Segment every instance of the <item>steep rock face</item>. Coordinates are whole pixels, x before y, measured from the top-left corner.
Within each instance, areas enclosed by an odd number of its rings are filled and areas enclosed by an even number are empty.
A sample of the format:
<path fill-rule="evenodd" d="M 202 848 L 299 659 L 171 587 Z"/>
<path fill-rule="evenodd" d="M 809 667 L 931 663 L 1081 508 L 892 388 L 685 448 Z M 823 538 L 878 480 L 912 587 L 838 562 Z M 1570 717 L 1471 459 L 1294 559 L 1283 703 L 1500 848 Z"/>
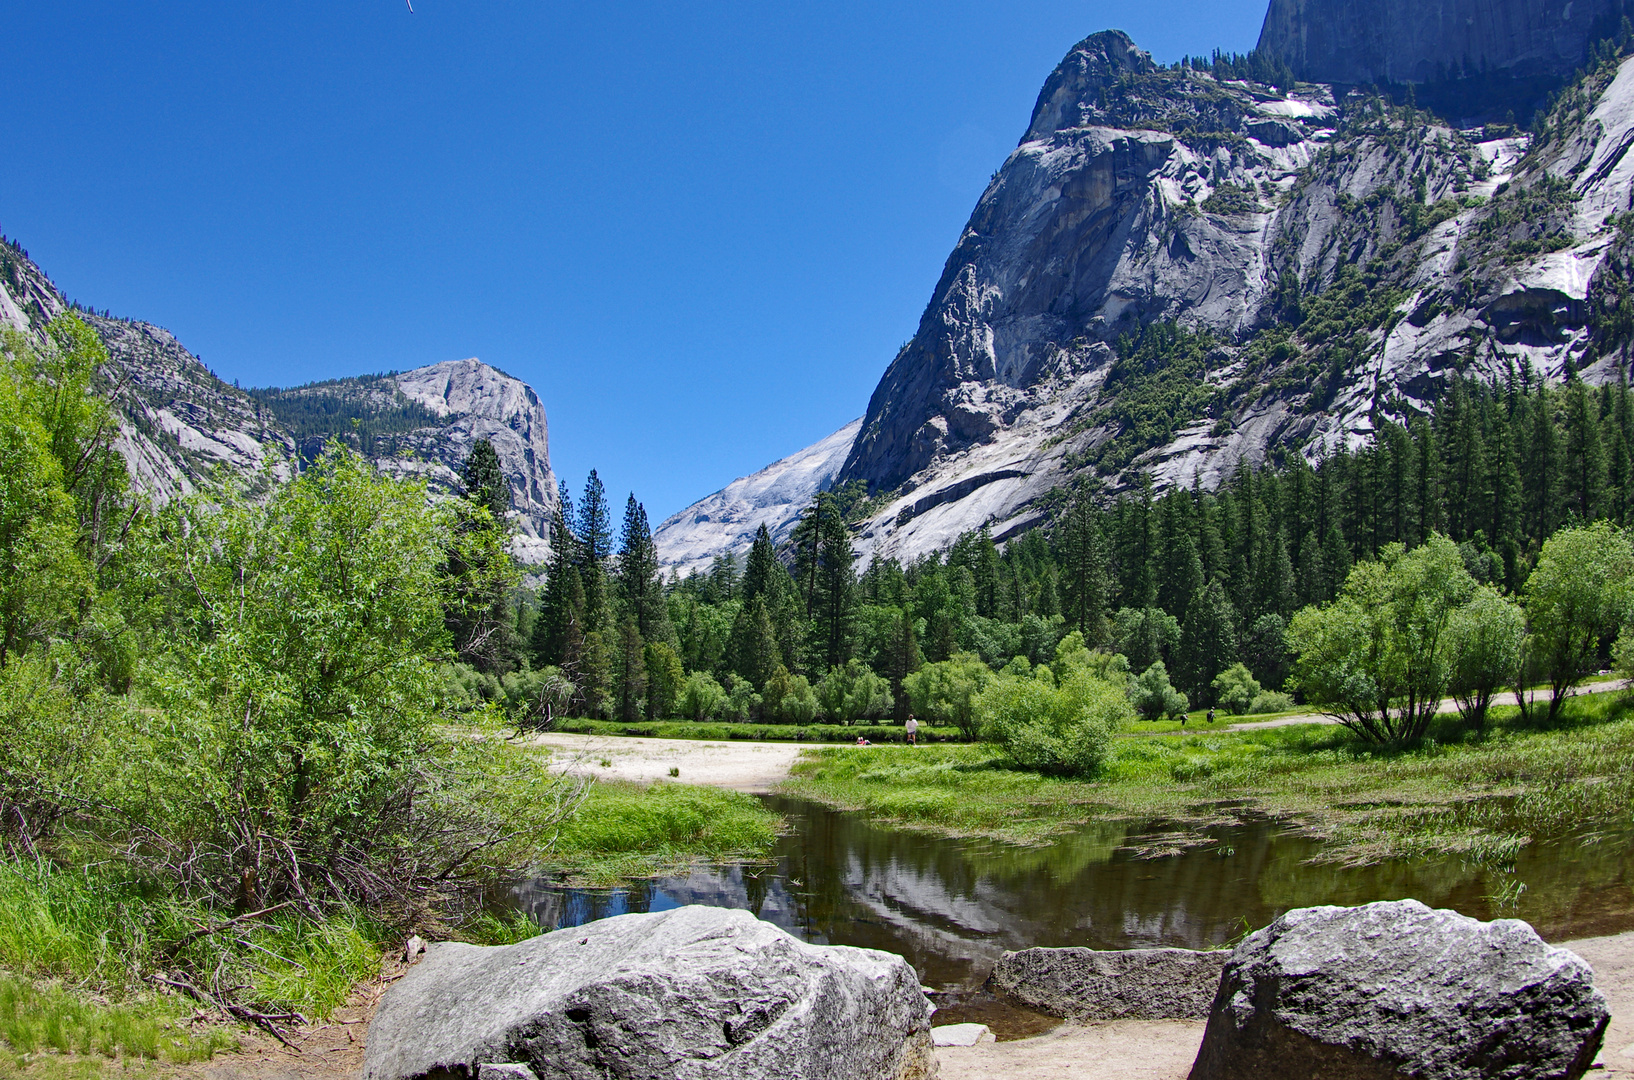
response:
<path fill-rule="evenodd" d="M 1428 411 L 1454 374 L 1489 375 L 1526 364 L 1555 379 L 1570 366 L 1595 381 L 1614 377 L 1616 360 L 1594 341 L 1591 313 L 1616 302 L 1624 275 L 1597 273 L 1618 239 L 1634 173 L 1634 68 L 1609 66 L 1569 96 L 1547 145 L 1450 129 L 1427 115 L 1305 83 L 1285 91 L 1150 66 L 1122 34 L 1106 33 L 1078 45 L 1047 82 L 1025 137 L 984 193 L 945 269 L 915 336 L 884 373 L 838 482 L 865 480 L 879 510 L 858 526 L 858 553 L 915 557 L 985 525 L 1001 540 L 1043 521 L 1077 484 L 1125 485 L 1144 470 L 1163 484 L 1213 483 L 1243 459 L 1294 448 L 1314 458 L 1334 446 L 1364 443 L 1381 417 L 1404 421 Z M 1171 322 L 1197 346 L 1187 369 L 1174 352 L 1138 350 L 1145 328 Z"/>
<path fill-rule="evenodd" d="M 1271 0 L 1258 47 L 1288 64 L 1300 79 L 1333 83 L 1424 82 L 1447 77 L 1450 70 L 1503 70 L 1519 75 L 1567 75 L 1583 62 L 1593 33 L 1615 30 L 1622 6 L 1617 0 Z"/>
<path fill-rule="evenodd" d="M 296 433 L 302 455 L 310 459 L 330 436 L 352 440 L 386 474 L 423 478 L 435 491 L 459 491 L 460 471 L 476 440 L 487 439 L 494 447 L 512 490 L 512 506 L 518 531 L 513 550 L 520 561 L 537 565 L 548 556 L 549 527 L 560 497 L 548 456 L 548 422 L 538 395 L 525 383 L 473 358 L 445 362 L 402 373 L 329 381 L 289 389 L 254 392 L 257 400 Z M 347 416 L 361 416 L 370 429 L 364 434 L 347 432 Z"/>
<path fill-rule="evenodd" d="M 663 565 L 684 576 L 707 568 L 716 556 L 730 554 L 745 557 L 759 528 L 765 524 L 774 542 L 781 544 L 791 536 L 801 510 L 811 503 L 818 492 L 829 489 L 845 460 L 862 422 L 859 418 L 817 443 L 735 482 L 663 521 L 653 534 Z"/>
<path fill-rule="evenodd" d="M 387 474 L 422 477 L 436 491 L 459 491 L 459 470 L 477 438 L 492 441 L 511 486 L 518 534 L 513 552 L 522 563 L 540 563 L 548 556 L 549 525 L 558 501 L 557 486 L 549 465 L 547 421 L 537 394 L 524 383 L 474 359 L 447 362 L 399 374 L 341 380 L 288 390 L 247 392 L 220 380 L 169 332 L 152 324 L 79 312 L 106 344 L 110 358 L 98 381 L 120 412 L 121 426 L 116 443 L 137 486 L 161 501 L 188 495 L 216 481 L 220 472 L 251 479 L 266 470 L 273 481 L 291 476 L 334 435 L 355 443 Z M 0 322 L 35 336 L 68 307 L 60 292 L 19 247 L 0 243 Z M 351 425 L 354 417 L 363 422 L 367 443 Z"/>

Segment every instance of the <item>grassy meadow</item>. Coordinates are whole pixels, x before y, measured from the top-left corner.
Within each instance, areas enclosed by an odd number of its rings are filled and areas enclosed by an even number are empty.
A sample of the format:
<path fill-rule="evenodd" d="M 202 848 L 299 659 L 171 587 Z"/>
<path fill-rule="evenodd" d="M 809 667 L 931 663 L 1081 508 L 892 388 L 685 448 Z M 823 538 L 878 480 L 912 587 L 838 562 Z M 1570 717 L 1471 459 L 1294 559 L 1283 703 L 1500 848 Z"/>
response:
<path fill-rule="evenodd" d="M 907 827 L 947 835 L 988 837 L 1021 844 L 1038 844 L 1083 822 L 1109 818 L 1167 822 L 1202 841 L 1206 827 L 1252 815 L 1283 819 L 1324 840 L 1324 860 L 1360 866 L 1389 859 L 1457 855 L 1501 866 L 1526 844 L 1572 842 L 1627 828 L 1634 803 L 1634 706 L 1624 694 L 1572 698 L 1554 725 L 1525 725 L 1514 709 L 1496 710 L 1486 735 L 1465 733 L 1455 715 L 1439 720 L 1428 739 L 1415 748 L 1394 750 L 1364 744 L 1342 726 L 1303 725 L 1235 732 L 1205 730 L 1115 741 L 1101 772 L 1091 779 L 1052 778 L 1013 768 L 1000 749 L 986 745 L 817 749 L 807 753 L 783 791 Z"/>

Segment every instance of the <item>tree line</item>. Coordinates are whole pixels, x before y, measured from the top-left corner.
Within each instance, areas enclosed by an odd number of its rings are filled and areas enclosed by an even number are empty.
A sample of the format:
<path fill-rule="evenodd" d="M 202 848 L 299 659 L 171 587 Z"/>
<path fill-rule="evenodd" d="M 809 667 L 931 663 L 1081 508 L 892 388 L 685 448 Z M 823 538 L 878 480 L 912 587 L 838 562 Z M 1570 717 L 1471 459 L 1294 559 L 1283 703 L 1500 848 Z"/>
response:
<path fill-rule="evenodd" d="M 851 538 L 852 493 L 820 493 L 780 548 L 763 528 L 743 561 L 727 554 L 688 579 L 663 578 L 642 505 L 631 495 L 615 547 L 608 498 L 593 472 L 576 506 L 564 488 L 543 589 L 513 605 L 511 652 L 486 664 L 490 680 L 553 688 L 544 697 L 548 712 L 630 720 L 680 717 L 799 722 L 956 715 L 925 688 L 975 670 L 1015 673 L 1050 664 L 1064 638 L 1075 631 L 1086 648 L 1122 656 L 1138 677 L 1161 663 L 1163 678 L 1149 677 L 1144 699 L 1173 712 L 1176 692 L 1197 705 L 1280 708 L 1292 669 L 1288 629 L 1298 611 L 1335 602 L 1356 564 L 1446 538 L 1472 584 L 1520 597 L 1547 540 L 1564 526 L 1600 521 L 1627 526 L 1634 511 L 1634 410 L 1625 381 L 1592 389 L 1575 376 L 1553 387 L 1527 365 L 1494 380 L 1454 379 L 1433 414 L 1394 420 L 1381 407 L 1364 444 L 1334 449 L 1313 462 L 1291 451 L 1257 467 L 1245 461 L 1214 491 L 1195 483 L 1159 493 L 1150 484 L 1112 494 L 1088 484 L 1059 494 L 1051 521 L 1001 546 L 984 530 L 967 533 L 941 552 L 908 562 L 876 558 L 858 570 Z"/>

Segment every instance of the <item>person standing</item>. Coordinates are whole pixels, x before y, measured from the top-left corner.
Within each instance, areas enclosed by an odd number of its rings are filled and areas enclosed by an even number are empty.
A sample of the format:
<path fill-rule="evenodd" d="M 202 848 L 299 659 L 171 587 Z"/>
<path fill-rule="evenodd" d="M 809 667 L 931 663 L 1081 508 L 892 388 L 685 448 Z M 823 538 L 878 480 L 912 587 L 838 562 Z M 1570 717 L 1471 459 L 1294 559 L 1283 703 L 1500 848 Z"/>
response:
<path fill-rule="evenodd" d="M 916 740 L 918 725 L 917 719 L 910 715 L 905 724 L 906 740 L 909 745 L 916 745 Z"/>

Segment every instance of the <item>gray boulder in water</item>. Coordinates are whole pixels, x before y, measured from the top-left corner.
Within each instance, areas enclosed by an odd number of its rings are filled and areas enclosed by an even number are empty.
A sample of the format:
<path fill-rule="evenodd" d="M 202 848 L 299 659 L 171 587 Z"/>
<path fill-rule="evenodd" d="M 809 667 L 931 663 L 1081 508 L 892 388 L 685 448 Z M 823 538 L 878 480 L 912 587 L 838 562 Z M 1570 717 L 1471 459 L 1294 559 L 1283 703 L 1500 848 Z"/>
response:
<path fill-rule="evenodd" d="M 1076 948 L 1034 948 L 1003 954 L 988 981 L 993 991 L 1046 1014 L 1077 1020 L 1145 1019 L 1201 1019 L 1207 1016 L 1229 953 L 1169 948 L 1110 951 Z"/>
<path fill-rule="evenodd" d="M 1233 1080 L 1279 1076 L 1333 1077 L 1354 1080 L 1412 1077 L 1433 1080 L 1577 1078 L 1583 1074 L 1599 1050 L 1610 1016 L 1604 997 L 1592 986 L 1592 969 L 1572 951 L 1546 945 L 1527 923 L 1516 920 L 1481 921 L 1405 899 L 1353 908 L 1321 907 L 1292 910 L 1239 944 L 1224 971 L 1190 1080 Z"/>
<path fill-rule="evenodd" d="M 432 945 L 422 962 L 384 995 L 370 1028 L 362 1080 L 449 1080 L 501 1073 L 484 1065 L 517 1064 L 540 1080 L 758 1078 L 833 1080 L 928 1080 L 937 1074 L 929 1031 L 932 1009 L 912 968 L 899 956 L 873 950 L 809 945 L 746 912 L 694 906 L 653 914 L 631 914 L 554 932 L 511 946 Z"/>

